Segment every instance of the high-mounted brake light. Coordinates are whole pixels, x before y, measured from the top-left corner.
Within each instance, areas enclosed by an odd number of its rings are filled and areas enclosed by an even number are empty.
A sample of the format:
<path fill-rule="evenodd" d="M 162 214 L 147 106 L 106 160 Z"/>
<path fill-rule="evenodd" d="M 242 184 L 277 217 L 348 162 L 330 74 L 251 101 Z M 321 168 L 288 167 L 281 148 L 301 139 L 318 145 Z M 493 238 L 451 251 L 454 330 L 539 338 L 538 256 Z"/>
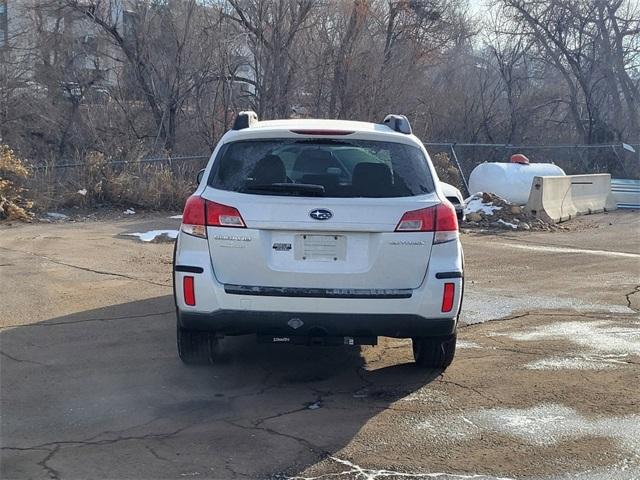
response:
<path fill-rule="evenodd" d="M 444 283 L 443 296 L 441 311 L 442 313 L 446 313 L 451 311 L 453 307 L 454 300 L 455 294 L 455 283 Z"/>
<path fill-rule="evenodd" d="M 406 212 L 402 217 L 395 230 L 397 232 L 435 232 L 434 239 L 434 244 L 443 243 L 454 240 L 458 238 L 458 224 L 455 210 L 453 206 L 450 202 L 444 202 L 435 206 Z"/>
<path fill-rule="evenodd" d="M 212 226 L 223 227 L 246 228 L 245 224 L 240 213 L 236 208 L 206 200 L 199 196 L 194 195 L 188 198 L 184 209 L 181 229 L 184 232 L 202 238 L 206 238 L 206 226 Z"/>
<path fill-rule="evenodd" d="M 304 135 L 317 135 L 336 136 L 349 135 L 354 133 L 354 131 L 341 130 L 321 129 L 293 129 L 295 130 L 290 130 L 292 133 Z"/>

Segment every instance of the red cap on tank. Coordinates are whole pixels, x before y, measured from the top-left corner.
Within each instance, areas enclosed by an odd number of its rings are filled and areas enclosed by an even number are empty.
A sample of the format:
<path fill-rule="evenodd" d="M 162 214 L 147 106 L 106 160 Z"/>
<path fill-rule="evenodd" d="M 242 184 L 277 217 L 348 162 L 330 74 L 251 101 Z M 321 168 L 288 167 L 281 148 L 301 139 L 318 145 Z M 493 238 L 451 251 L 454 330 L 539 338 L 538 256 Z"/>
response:
<path fill-rule="evenodd" d="M 529 160 L 525 155 L 521 154 L 515 154 L 510 157 L 510 162 L 512 163 L 525 164 L 530 164 Z"/>

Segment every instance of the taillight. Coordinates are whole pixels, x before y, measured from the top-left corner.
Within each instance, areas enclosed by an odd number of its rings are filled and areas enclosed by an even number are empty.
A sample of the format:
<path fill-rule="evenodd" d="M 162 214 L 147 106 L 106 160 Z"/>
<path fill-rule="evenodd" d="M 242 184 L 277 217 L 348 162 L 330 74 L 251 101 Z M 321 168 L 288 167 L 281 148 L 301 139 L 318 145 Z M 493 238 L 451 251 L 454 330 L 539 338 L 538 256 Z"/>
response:
<path fill-rule="evenodd" d="M 236 208 L 209 201 L 206 201 L 206 210 L 207 226 L 214 226 L 225 227 L 246 228 L 245 224 L 239 212 Z"/>
<path fill-rule="evenodd" d="M 187 199 L 184 209 L 181 228 L 183 232 L 202 238 L 206 238 L 206 227 L 211 226 L 224 227 L 247 228 L 239 212 L 236 208 L 209 201 L 199 196 L 194 195 Z"/>
<path fill-rule="evenodd" d="M 434 231 L 435 225 L 436 206 L 417 210 L 409 211 L 404 214 L 396 228 L 396 232 L 410 232 L 423 231 L 427 232 Z"/>
<path fill-rule="evenodd" d="M 397 232 L 435 232 L 434 239 L 435 244 L 448 242 L 458 238 L 458 224 L 455 210 L 453 206 L 450 202 L 444 202 L 434 206 L 406 212 L 402 217 L 395 230 Z"/>
<path fill-rule="evenodd" d="M 443 313 L 447 313 L 451 311 L 453 307 L 455 292 L 455 283 L 444 283 L 443 297 L 441 311 Z"/>
<path fill-rule="evenodd" d="M 196 302 L 195 298 L 194 277 L 192 276 L 184 276 L 183 279 L 183 287 L 184 301 L 186 305 L 191 306 L 195 306 Z"/>

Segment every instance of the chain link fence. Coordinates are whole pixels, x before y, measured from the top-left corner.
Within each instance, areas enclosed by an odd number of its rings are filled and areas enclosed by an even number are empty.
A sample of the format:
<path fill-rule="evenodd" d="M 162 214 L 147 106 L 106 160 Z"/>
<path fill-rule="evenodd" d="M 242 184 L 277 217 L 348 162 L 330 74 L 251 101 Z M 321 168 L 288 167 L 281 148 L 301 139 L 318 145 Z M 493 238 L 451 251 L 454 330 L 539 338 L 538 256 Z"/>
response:
<path fill-rule="evenodd" d="M 554 163 L 564 170 L 568 175 L 578 174 L 609 173 L 615 178 L 621 178 L 640 179 L 640 145 L 615 144 L 601 145 L 517 145 L 495 144 L 441 143 L 424 143 L 432 157 L 440 153 L 447 154 L 449 158 L 461 172 L 463 177 L 463 187 L 467 188 L 466 181 L 474 168 L 482 162 L 508 162 L 512 154 L 518 153 L 526 155 L 532 163 Z"/>
<path fill-rule="evenodd" d="M 209 156 L 198 155 L 144 158 L 135 160 L 110 160 L 98 155 L 86 157 L 83 161 L 35 165 L 29 187 L 37 202 L 43 209 L 52 206 L 92 206 L 98 204 L 112 204 L 164 209 L 180 209 L 185 198 L 195 187 L 197 172 L 206 166 Z M 438 156 L 437 168 L 442 169 L 442 159 L 463 174 L 456 185 L 468 194 L 467 181 L 472 170 L 482 162 L 506 162 L 515 153 L 525 154 L 533 163 L 553 163 L 559 166 L 568 174 L 611 173 L 614 178 L 640 179 L 640 145 L 611 144 L 607 145 L 516 145 L 494 144 L 444 143 L 425 142 L 425 146 L 432 157 Z"/>
<path fill-rule="evenodd" d="M 33 165 L 28 188 L 37 208 L 43 210 L 52 208 L 91 207 L 110 205 L 168 210 L 180 210 L 184 205 L 184 201 L 195 188 L 198 171 L 205 167 L 210 156 L 184 156 L 153 158 L 146 158 L 135 160 L 111 160 L 97 154 L 88 156 L 81 162 Z"/>

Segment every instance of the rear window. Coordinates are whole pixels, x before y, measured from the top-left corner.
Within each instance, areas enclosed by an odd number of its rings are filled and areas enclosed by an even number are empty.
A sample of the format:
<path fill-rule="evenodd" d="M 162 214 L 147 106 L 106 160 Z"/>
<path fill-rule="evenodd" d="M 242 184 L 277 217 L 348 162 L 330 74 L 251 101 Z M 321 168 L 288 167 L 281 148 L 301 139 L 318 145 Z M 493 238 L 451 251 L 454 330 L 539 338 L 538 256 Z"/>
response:
<path fill-rule="evenodd" d="M 318 140 L 271 139 L 233 142 L 224 146 L 215 162 L 209 182 L 210 186 L 218 189 L 252 194 L 337 197 L 409 197 L 434 192 L 434 184 L 422 150 L 413 146 L 390 142 L 350 140 Z"/>

